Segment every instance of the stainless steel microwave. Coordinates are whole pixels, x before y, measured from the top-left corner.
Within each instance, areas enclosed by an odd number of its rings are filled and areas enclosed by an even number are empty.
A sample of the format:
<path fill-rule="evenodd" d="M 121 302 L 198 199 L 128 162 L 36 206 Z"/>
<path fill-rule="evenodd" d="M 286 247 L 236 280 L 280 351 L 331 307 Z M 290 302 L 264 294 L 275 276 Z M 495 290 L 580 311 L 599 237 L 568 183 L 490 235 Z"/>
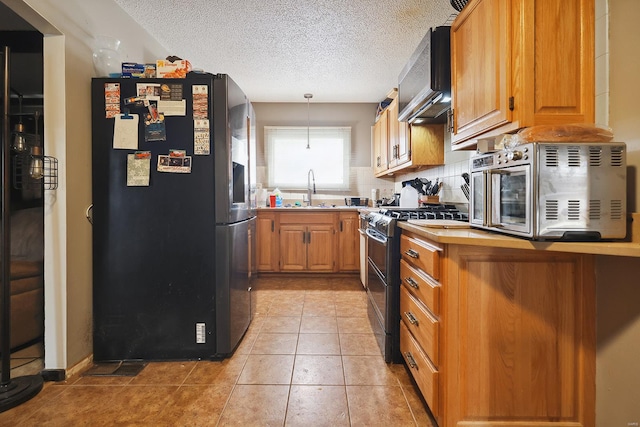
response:
<path fill-rule="evenodd" d="M 481 154 L 470 159 L 471 190 L 469 216 L 470 226 L 538 240 L 592 241 L 606 239 L 620 239 L 626 237 L 626 147 L 625 143 L 605 142 L 601 143 L 583 142 L 569 143 L 534 142 L 517 146 L 511 149 Z"/>

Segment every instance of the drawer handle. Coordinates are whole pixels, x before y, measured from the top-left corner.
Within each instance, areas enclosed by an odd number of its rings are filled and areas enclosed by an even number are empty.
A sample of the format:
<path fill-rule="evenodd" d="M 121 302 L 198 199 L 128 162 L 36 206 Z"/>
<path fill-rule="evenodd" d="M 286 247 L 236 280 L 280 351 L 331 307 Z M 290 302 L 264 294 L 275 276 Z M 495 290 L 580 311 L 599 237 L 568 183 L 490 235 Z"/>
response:
<path fill-rule="evenodd" d="M 404 314 L 405 316 L 412 325 L 418 325 L 418 321 L 416 317 L 410 312 L 404 312 Z"/>
<path fill-rule="evenodd" d="M 412 249 L 409 249 L 404 253 L 408 256 L 415 259 L 419 258 L 419 253 L 416 251 Z"/>
<path fill-rule="evenodd" d="M 406 279 L 405 277 L 405 282 L 411 287 L 415 289 L 419 289 L 419 285 L 413 278 L 409 277 L 407 277 Z"/>
<path fill-rule="evenodd" d="M 405 356 L 410 367 L 410 368 L 415 369 L 417 369 L 417 364 L 414 358 L 411 353 L 412 352 L 405 352 Z"/>

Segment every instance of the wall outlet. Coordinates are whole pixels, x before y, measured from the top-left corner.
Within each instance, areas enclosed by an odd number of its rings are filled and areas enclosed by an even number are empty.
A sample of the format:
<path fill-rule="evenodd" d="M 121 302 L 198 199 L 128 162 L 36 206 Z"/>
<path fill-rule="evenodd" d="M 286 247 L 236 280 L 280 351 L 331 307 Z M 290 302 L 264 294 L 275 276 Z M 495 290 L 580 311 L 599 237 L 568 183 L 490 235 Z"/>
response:
<path fill-rule="evenodd" d="M 198 344 L 202 344 L 206 343 L 206 327 L 205 323 L 196 323 L 195 328 L 196 326 L 196 343 Z"/>

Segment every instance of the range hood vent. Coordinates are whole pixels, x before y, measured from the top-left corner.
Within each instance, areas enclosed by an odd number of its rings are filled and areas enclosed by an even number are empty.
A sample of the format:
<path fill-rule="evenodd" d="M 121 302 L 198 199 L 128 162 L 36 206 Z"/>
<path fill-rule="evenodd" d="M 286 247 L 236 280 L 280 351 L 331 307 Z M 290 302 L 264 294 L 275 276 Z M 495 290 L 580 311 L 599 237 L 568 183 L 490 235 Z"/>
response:
<path fill-rule="evenodd" d="M 441 26 L 433 29 L 429 29 L 400 74 L 398 87 L 399 121 L 415 122 L 420 118 L 422 122 L 435 123 L 446 123 L 446 111 L 450 108 L 451 98 L 451 67 L 450 38 L 450 26 Z"/>

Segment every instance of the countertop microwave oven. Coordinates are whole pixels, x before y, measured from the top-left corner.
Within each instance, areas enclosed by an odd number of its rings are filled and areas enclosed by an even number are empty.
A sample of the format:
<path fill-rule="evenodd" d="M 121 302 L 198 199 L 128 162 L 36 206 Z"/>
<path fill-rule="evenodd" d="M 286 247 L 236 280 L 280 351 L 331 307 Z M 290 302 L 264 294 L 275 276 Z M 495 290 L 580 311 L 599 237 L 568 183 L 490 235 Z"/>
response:
<path fill-rule="evenodd" d="M 477 155 L 470 159 L 471 191 L 469 214 L 470 226 L 538 240 L 593 241 L 607 239 L 623 239 L 626 235 L 626 144 L 613 142 L 530 142 L 510 149 Z"/>

